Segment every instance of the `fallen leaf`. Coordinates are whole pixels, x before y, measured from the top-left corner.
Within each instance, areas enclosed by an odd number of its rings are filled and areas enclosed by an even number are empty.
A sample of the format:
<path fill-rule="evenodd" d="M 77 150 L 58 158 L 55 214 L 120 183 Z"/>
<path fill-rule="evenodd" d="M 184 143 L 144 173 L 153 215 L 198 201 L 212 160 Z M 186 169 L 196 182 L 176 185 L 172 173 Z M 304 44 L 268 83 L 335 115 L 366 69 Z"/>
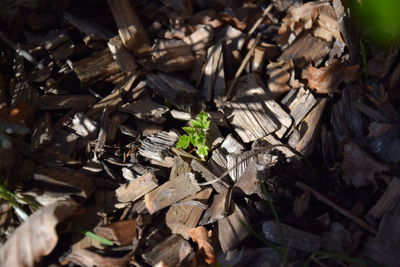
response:
<path fill-rule="evenodd" d="M 42 207 L 31 215 L 23 224 L 18 227 L 12 235 L 0 249 L 0 266 L 33 266 L 40 261 L 42 257 L 51 253 L 58 241 L 58 236 L 55 228 L 58 223 L 66 219 L 75 212 L 78 206 L 72 202 L 60 202 L 48 206 Z"/>
<path fill-rule="evenodd" d="M 293 211 L 296 217 L 296 218 L 300 218 L 308 208 L 309 204 L 310 196 L 309 192 L 304 192 L 303 194 L 295 198 L 294 204 L 293 207 Z"/>
<path fill-rule="evenodd" d="M 290 8 L 286 17 L 281 21 L 283 22 L 279 30 L 280 38 L 278 43 L 282 45 L 288 44 L 289 37 L 292 33 L 298 36 L 302 31 L 312 29 L 314 36 L 322 38 L 329 42 L 335 38 L 343 43 L 340 33 L 340 30 L 334 10 L 328 1 L 320 1 L 318 2 L 309 2 L 303 5 Z"/>
<path fill-rule="evenodd" d="M 333 92 L 337 90 L 337 88 L 341 82 L 346 82 L 355 81 L 358 77 L 359 65 L 346 66 L 338 60 L 334 59 L 327 67 L 316 68 L 310 65 L 307 70 L 308 74 L 307 78 L 309 87 L 316 90 L 317 93 L 324 94 L 328 94 Z"/>
<path fill-rule="evenodd" d="M 200 227 L 193 228 L 189 231 L 189 235 L 192 239 L 192 240 L 198 244 L 198 251 L 196 256 L 197 260 L 202 261 L 202 259 L 205 263 L 209 264 L 213 264 L 216 263 L 216 256 L 213 248 L 210 242 L 207 229 L 203 226 L 198 226 Z"/>
<path fill-rule="evenodd" d="M 121 246 L 125 246 L 134 242 L 134 238 L 136 239 L 137 234 L 136 225 L 136 219 L 131 219 L 129 220 L 119 221 L 108 225 L 100 226 L 95 229 L 95 233 L 102 237 L 106 238 L 116 243 Z"/>
<path fill-rule="evenodd" d="M 348 184 L 352 184 L 356 187 L 371 185 L 375 185 L 375 174 L 390 170 L 387 166 L 374 160 L 370 155 L 363 151 L 360 147 L 353 143 L 349 142 L 344 145 L 343 150 L 343 158 L 341 166 L 342 172 L 342 177 Z"/>

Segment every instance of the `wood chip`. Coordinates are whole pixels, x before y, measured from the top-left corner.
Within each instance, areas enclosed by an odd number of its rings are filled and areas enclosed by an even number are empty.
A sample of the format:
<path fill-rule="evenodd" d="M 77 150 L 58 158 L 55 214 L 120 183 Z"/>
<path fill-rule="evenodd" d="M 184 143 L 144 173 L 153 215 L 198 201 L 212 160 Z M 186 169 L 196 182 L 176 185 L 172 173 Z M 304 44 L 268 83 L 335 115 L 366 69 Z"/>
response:
<path fill-rule="evenodd" d="M 173 204 L 182 199 L 195 194 L 202 189 L 200 187 L 197 183 L 193 174 L 191 173 L 187 173 L 165 183 L 149 193 L 145 195 L 145 203 L 146 207 L 150 214 L 152 214 L 160 210 Z"/>
<path fill-rule="evenodd" d="M 158 186 L 158 182 L 155 175 L 151 172 L 133 180 L 126 185 L 122 185 L 116 189 L 115 193 L 116 197 L 119 202 L 132 202 L 137 200 L 154 189 Z"/>
<path fill-rule="evenodd" d="M 211 205 L 205 212 L 199 224 L 202 225 L 210 224 L 222 219 L 226 217 L 230 211 L 231 207 L 231 195 L 232 191 L 231 190 L 227 190 L 222 193 L 214 195 L 214 197 Z"/>
<path fill-rule="evenodd" d="M 159 124 L 165 123 L 166 118 L 162 116 L 170 110 L 168 108 L 157 103 L 147 98 L 130 103 L 127 103 L 121 106 L 118 110 L 129 113 L 135 117 L 142 120 L 153 122 Z"/>

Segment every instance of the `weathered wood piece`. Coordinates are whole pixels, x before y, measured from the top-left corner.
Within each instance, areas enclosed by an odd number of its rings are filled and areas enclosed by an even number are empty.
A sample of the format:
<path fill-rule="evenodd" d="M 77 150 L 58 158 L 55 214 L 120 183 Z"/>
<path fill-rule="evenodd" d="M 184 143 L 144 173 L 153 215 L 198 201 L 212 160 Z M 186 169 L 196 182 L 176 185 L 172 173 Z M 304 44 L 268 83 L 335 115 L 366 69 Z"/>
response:
<path fill-rule="evenodd" d="M 261 46 L 257 46 L 255 49 L 253 58 L 252 63 L 252 71 L 255 72 L 261 73 L 264 66 L 265 60 L 267 54 L 266 52 L 266 48 Z"/>
<path fill-rule="evenodd" d="M 75 53 L 75 44 L 71 41 L 69 41 L 51 50 L 50 53 L 55 62 L 59 62 L 69 57 Z"/>
<path fill-rule="evenodd" d="M 208 49 L 207 54 L 207 62 L 205 66 L 204 72 L 203 87 L 203 95 L 207 101 L 211 101 L 213 99 L 217 106 L 221 104 L 224 96 L 225 96 L 225 90 L 226 86 L 225 83 L 224 64 L 223 59 L 222 46 L 221 41 Z"/>
<path fill-rule="evenodd" d="M 367 220 L 369 216 L 375 219 L 381 219 L 383 215 L 393 209 L 396 204 L 400 202 L 400 181 L 397 177 L 393 177 L 393 179 L 392 180 L 383 194 L 374 206 L 369 210 L 367 216 L 366 214 Z"/>
<path fill-rule="evenodd" d="M 115 194 L 118 202 L 132 202 L 137 200 L 154 189 L 158 186 L 158 182 L 156 176 L 151 172 L 137 178 L 125 185 L 121 185 L 120 187 L 116 189 Z"/>
<path fill-rule="evenodd" d="M 205 54 L 205 53 L 211 42 L 213 37 L 213 32 L 212 28 L 208 25 L 201 25 L 198 29 L 188 36 L 184 37 L 183 40 L 186 43 L 191 46 L 192 51 L 196 54 Z"/>
<path fill-rule="evenodd" d="M 300 230 L 284 224 L 273 221 L 267 221 L 262 224 L 263 231 L 265 238 L 273 242 L 284 246 L 288 246 L 292 248 L 307 252 L 315 252 L 319 250 L 321 245 L 321 240 L 319 236 Z"/>
<path fill-rule="evenodd" d="M 169 179 L 171 180 L 181 175 L 191 172 L 191 168 L 188 162 L 186 162 L 183 158 L 179 156 L 175 156 L 173 160 L 173 164 L 171 170 Z"/>
<path fill-rule="evenodd" d="M 147 75 L 147 83 L 153 90 L 155 92 L 159 94 L 168 100 L 174 105 L 184 109 L 184 111 L 191 111 L 192 107 L 190 106 L 197 104 L 197 105 L 201 103 L 202 99 L 200 92 L 186 81 L 163 73 L 157 74 L 151 74 Z"/>
<path fill-rule="evenodd" d="M 274 132 L 279 137 L 283 136 L 292 123 L 291 117 L 273 100 L 271 95 L 266 90 L 259 77 L 255 73 L 244 76 L 240 79 L 237 88 L 237 97 L 235 100 L 228 102 L 221 107 L 224 114 L 241 138 L 243 142 L 248 143 L 257 139 L 264 137 L 269 134 Z"/>
<path fill-rule="evenodd" d="M 319 135 L 317 130 L 320 126 L 321 121 L 323 112 L 325 107 L 327 103 L 327 99 L 321 99 L 315 107 L 311 110 L 298 127 L 300 129 L 302 128 L 302 124 L 307 125 L 307 129 L 305 133 L 301 136 L 299 141 L 297 143 L 295 149 L 304 155 L 308 155 L 311 154 L 315 146 L 316 138 Z"/>
<path fill-rule="evenodd" d="M 118 32 L 125 47 L 131 50 L 135 55 L 139 55 L 144 53 L 148 51 L 150 42 L 148 38 L 147 34 L 138 16 L 134 7 L 129 0 L 108 0 L 108 2 L 118 28 Z"/>
<path fill-rule="evenodd" d="M 41 168 L 34 172 L 33 179 L 34 187 L 45 191 L 50 195 L 64 194 L 69 195 L 73 195 L 78 196 L 82 198 L 86 198 L 90 196 L 94 189 L 94 185 L 92 179 L 77 171 L 72 169 L 64 168 Z"/>
<path fill-rule="evenodd" d="M 137 69 L 137 65 L 135 59 L 123 45 L 122 41 L 120 37 L 121 36 L 113 36 L 108 42 L 108 46 L 111 52 L 114 59 L 118 64 L 122 72 L 132 72 L 136 70 Z"/>
<path fill-rule="evenodd" d="M 115 62 L 109 49 L 105 49 L 102 51 L 93 53 L 92 55 L 88 57 L 77 62 L 73 62 L 73 68 L 81 82 L 81 84 L 83 87 L 93 83 L 97 81 L 107 77 L 120 71 L 120 68 L 117 62 Z"/>
<path fill-rule="evenodd" d="M 174 40 L 157 39 L 152 47 L 151 55 L 153 64 L 151 66 L 161 71 L 170 72 L 181 70 L 191 69 L 195 63 L 195 58 L 190 45 L 189 45 L 181 40 Z M 142 62 L 146 67 L 148 59 L 144 59 Z"/>
<path fill-rule="evenodd" d="M 245 239 L 249 234 L 245 224 L 249 224 L 241 211 L 238 206 L 234 205 L 234 210 L 232 214 L 218 221 L 218 239 L 220 243 L 223 252 L 225 253 L 239 245 L 243 239 Z"/>
<path fill-rule="evenodd" d="M 171 131 L 168 132 L 164 131 L 162 132 L 148 136 L 141 142 L 141 146 L 139 149 L 139 154 L 153 161 L 153 163 L 161 166 L 170 167 L 172 166 L 173 158 L 170 149 L 178 140 L 178 136 L 175 132 Z"/>
<path fill-rule="evenodd" d="M 119 111 L 126 112 L 130 114 L 139 119 L 160 124 L 164 123 L 166 120 L 166 118 L 162 116 L 170 110 L 166 107 L 161 105 L 147 98 L 130 103 L 127 103 L 119 107 Z"/>
<path fill-rule="evenodd" d="M 212 181 L 218 178 L 205 166 L 195 159 L 194 158 L 191 162 L 191 168 L 195 171 L 200 173 L 203 178 L 207 181 Z M 230 183 L 225 177 L 219 181 L 212 184 L 211 186 L 219 193 L 225 192 L 227 190 L 231 187 Z"/>
<path fill-rule="evenodd" d="M 149 193 L 145 195 L 145 203 L 146 207 L 150 214 L 154 214 L 156 212 L 177 202 L 178 201 L 195 194 L 202 189 L 200 187 L 197 183 L 193 174 L 191 173 L 187 173 L 165 183 Z"/>
<path fill-rule="evenodd" d="M 303 88 L 296 90 L 291 90 L 284 98 L 281 103 L 289 109 L 290 113 L 294 121 L 294 126 L 297 126 L 302 120 L 309 112 L 318 102 L 310 91 Z"/>
<path fill-rule="evenodd" d="M 96 132 L 98 128 L 98 123 L 90 119 L 81 112 L 77 112 L 73 117 L 71 123 L 69 127 L 74 130 L 77 135 L 84 137 L 93 136 Z"/>
<path fill-rule="evenodd" d="M 235 192 L 239 191 L 245 193 L 243 194 L 249 195 L 256 194 L 263 198 L 264 197 L 261 191 L 260 183 L 258 177 L 259 176 L 260 176 L 265 173 L 264 172 L 257 169 L 257 168 L 256 164 L 250 164 L 236 182 L 233 189 Z"/>
<path fill-rule="evenodd" d="M 208 200 L 213 190 L 212 188 L 206 188 L 192 196 L 188 197 L 172 205 L 169 209 L 166 214 L 165 220 L 167 225 L 171 230 L 172 233 L 181 235 L 184 239 L 189 239 L 189 230 L 197 226 L 200 219 L 207 205 Z M 201 206 L 205 204 L 205 207 Z"/>
<path fill-rule="evenodd" d="M 398 256 L 400 253 L 400 249 L 397 247 L 388 247 L 387 244 L 380 242 L 377 238 L 369 237 L 369 238 L 364 247 L 362 254 L 365 258 L 371 259 L 383 265 L 384 266 L 393 267 L 397 267 L 398 265 Z"/>
<path fill-rule="evenodd" d="M 51 140 L 53 132 L 53 128 L 52 126 L 50 114 L 47 111 L 46 113 L 39 117 L 37 120 L 33 129 L 31 144 L 32 150 L 34 150 L 38 149 L 44 145 L 44 144 L 48 144 Z"/>
<path fill-rule="evenodd" d="M 251 166 L 253 162 L 255 162 L 256 158 L 255 157 L 251 157 L 252 152 L 254 151 L 248 151 L 238 154 L 234 154 L 232 153 L 227 155 L 227 168 L 229 171 L 230 169 L 229 174 L 233 181 L 236 182 L 243 174 L 246 171 L 247 167 Z"/>
<path fill-rule="evenodd" d="M 83 110 L 94 104 L 96 100 L 93 96 L 89 95 L 44 95 L 39 98 L 40 105 L 40 109 L 43 110 L 69 109 L 81 108 L 79 110 Z"/>
<path fill-rule="evenodd" d="M 49 50 L 51 50 L 64 43 L 70 40 L 70 36 L 68 34 L 66 30 L 62 30 L 56 29 L 57 30 L 50 31 L 46 36 L 44 40 L 41 45 L 46 49 Z"/>
<path fill-rule="evenodd" d="M 79 138 L 79 136 L 74 133 L 70 133 L 66 131 L 58 129 L 56 129 L 53 134 L 52 137 L 51 142 L 47 145 L 45 146 L 45 150 L 56 158 L 61 159 L 65 159 L 67 160 L 71 158 L 69 157 L 74 157 L 74 152 L 76 148 L 77 142 Z"/>
<path fill-rule="evenodd" d="M 200 225 L 204 225 L 213 223 L 226 217 L 229 213 L 231 206 L 231 195 L 232 191 L 231 190 L 227 190 L 222 193 L 214 195 L 214 197 L 211 205 L 205 212 L 199 223 Z"/>
<path fill-rule="evenodd" d="M 157 245 L 151 250 L 143 254 L 142 256 L 145 261 L 154 266 L 158 263 L 162 262 L 168 266 L 179 266 L 180 264 L 193 250 L 191 246 L 188 241 L 184 240 L 183 238 L 178 235 L 172 235 L 162 242 Z"/>
<path fill-rule="evenodd" d="M 302 67 L 312 61 L 315 65 L 319 65 L 322 62 L 324 58 L 329 52 L 331 47 L 330 43 L 320 38 L 312 36 L 310 33 L 299 36 L 291 45 L 290 45 L 283 51 L 278 60 L 287 59 L 292 59 L 296 67 Z"/>
<path fill-rule="evenodd" d="M 96 118 L 102 111 L 106 106 L 110 113 L 114 111 L 119 105 L 123 103 L 122 96 L 131 90 L 132 85 L 138 77 L 138 73 L 130 73 L 124 80 L 117 84 L 115 88 L 112 93 L 102 99 L 91 107 L 88 111 L 86 115 L 91 118 Z"/>
<path fill-rule="evenodd" d="M 244 150 L 244 146 L 240 143 L 230 134 L 229 134 L 222 143 L 221 146 L 214 150 L 208 163 L 207 164 L 208 166 L 212 171 L 215 175 L 220 175 L 227 170 L 227 155 L 231 153 L 235 154 L 239 154 Z"/>

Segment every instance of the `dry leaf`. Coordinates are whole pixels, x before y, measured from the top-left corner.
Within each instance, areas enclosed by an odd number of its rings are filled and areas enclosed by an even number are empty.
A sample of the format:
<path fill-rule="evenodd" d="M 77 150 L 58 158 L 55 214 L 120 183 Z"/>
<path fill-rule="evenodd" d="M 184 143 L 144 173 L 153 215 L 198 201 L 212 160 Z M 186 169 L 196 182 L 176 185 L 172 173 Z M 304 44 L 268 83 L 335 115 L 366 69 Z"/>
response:
<path fill-rule="evenodd" d="M 137 234 L 136 225 L 136 218 L 128 220 L 120 221 L 108 225 L 100 226 L 95 229 L 95 233 L 99 235 L 112 241 L 121 246 L 126 246 L 124 245 L 132 244 L 136 238 Z"/>
<path fill-rule="evenodd" d="M 322 1 L 320 2 L 309 2 L 303 5 L 290 8 L 287 15 L 283 20 L 283 22 L 279 30 L 280 37 L 279 44 L 283 45 L 288 43 L 290 34 L 293 33 L 297 36 L 303 31 L 309 29 L 313 29 L 314 36 L 322 38 L 329 42 L 335 38 L 343 43 L 340 33 L 339 27 L 334 10 L 328 1 Z"/>
<path fill-rule="evenodd" d="M 308 74 L 308 84 L 310 88 L 315 89 L 317 93 L 324 94 L 328 94 L 333 92 L 337 90 L 337 88 L 341 82 L 346 82 L 355 81 L 358 77 L 359 65 L 348 66 L 344 66 L 344 64 L 339 61 L 335 59 L 331 63 L 330 65 L 326 67 L 316 68 L 310 65 L 307 70 Z"/>
<path fill-rule="evenodd" d="M 341 166 L 342 170 L 342 177 L 348 184 L 352 184 L 356 187 L 371 185 L 375 185 L 375 174 L 390 170 L 387 166 L 374 160 L 371 156 L 362 150 L 356 145 L 349 142 L 344 145 L 343 152 L 343 158 Z"/>
<path fill-rule="evenodd" d="M 216 256 L 213 248 L 211 244 L 210 245 L 210 240 L 208 236 L 208 232 L 206 228 L 202 226 L 198 226 L 200 227 L 193 228 L 189 231 L 189 235 L 192 239 L 192 240 L 198 244 L 197 260 L 200 261 L 204 260 L 204 262 L 208 264 L 212 264 L 216 263 Z"/>
<path fill-rule="evenodd" d="M 294 204 L 293 207 L 293 211 L 296 217 L 296 218 L 300 218 L 308 208 L 309 204 L 310 197 L 310 193 L 306 191 L 301 195 L 295 198 Z"/>
<path fill-rule="evenodd" d="M 0 266 L 33 266 L 40 261 L 42 257 L 51 253 L 58 241 L 58 237 L 55 228 L 58 223 L 68 218 L 77 209 L 77 205 L 72 202 L 59 202 L 39 209 L 30 216 L 23 224 L 19 226 L 8 240 L 0 249 Z"/>

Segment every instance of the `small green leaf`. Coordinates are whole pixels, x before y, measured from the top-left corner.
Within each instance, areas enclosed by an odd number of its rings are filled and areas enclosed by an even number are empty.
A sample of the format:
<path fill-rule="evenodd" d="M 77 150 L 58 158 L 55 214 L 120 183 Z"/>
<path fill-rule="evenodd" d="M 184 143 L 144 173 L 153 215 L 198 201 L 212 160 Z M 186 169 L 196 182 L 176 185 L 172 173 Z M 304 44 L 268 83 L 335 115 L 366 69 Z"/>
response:
<path fill-rule="evenodd" d="M 192 144 L 197 147 L 205 144 L 206 138 L 205 140 L 205 135 L 200 133 L 198 134 L 193 136 L 193 138 L 191 140 Z"/>
<path fill-rule="evenodd" d="M 196 151 L 199 156 L 204 159 L 206 156 L 207 158 L 209 148 L 205 145 L 201 145 L 197 147 L 197 151 Z"/>
<path fill-rule="evenodd" d="M 181 135 L 183 136 L 180 136 L 178 141 L 176 145 L 177 149 L 178 148 L 186 149 L 189 146 L 192 139 L 190 136 L 186 135 Z"/>
<path fill-rule="evenodd" d="M 203 128 L 203 126 L 201 122 L 196 120 L 191 120 L 191 122 L 194 128 Z"/>
<path fill-rule="evenodd" d="M 197 131 L 192 127 L 182 127 L 183 130 L 190 136 L 191 136 L 195 135 Z"/>

